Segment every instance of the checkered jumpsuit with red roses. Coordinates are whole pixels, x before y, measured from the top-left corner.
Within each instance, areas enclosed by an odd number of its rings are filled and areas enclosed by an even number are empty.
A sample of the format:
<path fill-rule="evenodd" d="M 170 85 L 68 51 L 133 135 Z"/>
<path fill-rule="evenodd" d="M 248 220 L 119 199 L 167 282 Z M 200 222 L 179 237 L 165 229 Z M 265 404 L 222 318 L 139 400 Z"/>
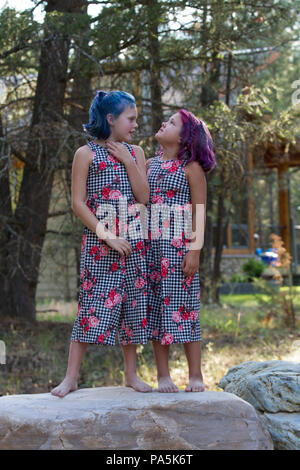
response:
<path fill-rule="evenodd" d="M 186 343 L 194 341 L 201 341 L 201 332 L 199 320 L 200 300 L 200 288 L 199 273 L 188 277 L 184 275 L 181 266 L 184 257 L 188 250 L 188 244 L 191 237 L 192 221 L 191 198 L 190 189 L 185 173 L 186 157 L 182 162 L 178 160 L 164 160 L 158 155 L 150 162 L 147 173 L 150 189 L 150 197 L 148 213 L 148 240 L 145 240 L 146 250 L 148 289 L 148 339 L 160 341 L 161 344 Z"/>
<path fill-rule="evenodd" d="M 88 143 L 93 155 L 93 161 L 89 168 L 87 180 L 87 205 L 96 217 L 113 232 L 126 238 L 132 246 L 132 253 L 128 256 L 122 256 L 86 227 L 84 229 L 81 248 L 80 279 L 80 289 L 77 314 L 72 331 L 71 340 L 102 345 L 116 345 L 116 336 L 122 345 L 147 343 L 147 292 L 145 250 L 144 241 L 139 221 L 140 216 L 125 167 L 122 163 L 108 153 L 105 147 L 99 145 L 92 141 Z M 128 227 L 131 223 L 136 229 L 131 237 Z M 137 161 L 131 146 L 126 144 L 134 160 Z"/>

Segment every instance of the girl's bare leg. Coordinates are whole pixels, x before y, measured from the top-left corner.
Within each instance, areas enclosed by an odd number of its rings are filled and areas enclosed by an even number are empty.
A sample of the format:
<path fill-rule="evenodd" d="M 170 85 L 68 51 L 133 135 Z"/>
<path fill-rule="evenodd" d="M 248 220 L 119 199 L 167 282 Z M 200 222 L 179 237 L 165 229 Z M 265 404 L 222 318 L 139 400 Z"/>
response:
<path fill-rule="evenodd" d="M 152 341 L 155 357 L 157 369 L 158 391 L 161 392 L 177 392 L 179 391 L 176 385 L 172 381 L 170 376 L 169 367 L 168 362 L 169 364 L 169 345 L 163 345 L 158 341 Z"/>
<path fill-rule="evenodd" d="M 71 341 L 69 351 L 69 356 L 68 365 L 65 378 L 58 386 L 51 390 L 51 393 L 59 397 L 64 397 L 68 393 L 77 389 L 78 387 L 78 375 L 81 362 L 84 355 L 87 349 L 88 343 L 78 342 Z"/>
<path fill-rule="evenodd" d="M 131 387 L 135 390 L 139 392 L 152 392 L 152 388 L 138 377 L 136 373 L 136 347 L 135 343 L 130 345 L 122 345 L 123 354 L 125 367 L 125 384 L 127 387 Z"/>
<path fill-rule="evenodd" d="M 201 368 L 201 341 L 195 341 L 193 342 L 184 344 L 185 353 L 187 358 L 189 370 L 189 382 L 186 388 L 186 392 L 203 392 L 205 388 L 202 375 Z"/>

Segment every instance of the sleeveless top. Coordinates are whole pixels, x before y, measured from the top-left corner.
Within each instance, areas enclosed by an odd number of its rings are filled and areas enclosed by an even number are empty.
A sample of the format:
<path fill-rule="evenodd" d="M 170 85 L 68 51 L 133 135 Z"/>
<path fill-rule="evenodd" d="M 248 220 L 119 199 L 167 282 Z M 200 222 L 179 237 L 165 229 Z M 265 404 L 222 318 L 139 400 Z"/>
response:
<path fill-rule="evenodd" d="M 94 233 L 89 228 L 85 227 L 82 239 L 80 270 L 80 289 L 78 303 L 78 310 L 73 329 L 71 339 L 76 341 L 106 345 L 115 345 L 117 336 L 121 344 L 147 344 L 147 276 L 144 239 L 139 233 L 139 212 L 125 166 L 118 160 L 109 154 L 106 148 L 90 141 L 88 145 L 93 154 L 93 160 L 89 168 L 86 187 L 87 193 L 87 199 L 86 204 L 96 217 L 114 233 L 119 234 L 128 240 L 132 247 L 132 253 L 128 256 L 122 256 Z M 125 144 L 135 161 L 136 159 L 133 149 L 129 144 Z M 129 225 L 135 228 L 132 232 L 134 237 L 130 234 Z"/>
<path fill-rule="evenodd" d="M 148 229 L 149 237 L 146 241 L 146 251 L 148 290 L 148 339 L 160 341 L 164 345 L 175 343 L 184 343 L 201 340 L 201 333 L 199 320 L 200 300 L 200 288 L 199 273 L 188 277 L 184 275 L 181 265 L 184 257 L 188 251 L 192 226 L 192 212 L 190 188 L 185 173 L 187 158 L 181 160 L 163 160 L 159 155 L 150 162 L 147 173 L 150 189 L 150 209 L 148 217 Z"/>

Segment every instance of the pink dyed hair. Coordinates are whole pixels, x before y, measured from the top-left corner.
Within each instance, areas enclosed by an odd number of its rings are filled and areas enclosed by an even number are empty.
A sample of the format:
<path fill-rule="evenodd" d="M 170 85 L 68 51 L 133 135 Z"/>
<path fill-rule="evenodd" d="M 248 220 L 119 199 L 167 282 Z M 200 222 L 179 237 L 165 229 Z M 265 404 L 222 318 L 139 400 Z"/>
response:
<path fill-rule="evenodd" d="M 178 159 L 188 158 L 188 163 L 192 161 L 197 161 L 202 167 L 205 173 L 210 173 L 217 165 L 213 148 L 213 141 L 210 133 L 205 123 L 197 118 L 194 114 L 184 109 L 180 109 L 179 112 L 182 122 L 181 141 L 180 149 L 178 155 Z"/>

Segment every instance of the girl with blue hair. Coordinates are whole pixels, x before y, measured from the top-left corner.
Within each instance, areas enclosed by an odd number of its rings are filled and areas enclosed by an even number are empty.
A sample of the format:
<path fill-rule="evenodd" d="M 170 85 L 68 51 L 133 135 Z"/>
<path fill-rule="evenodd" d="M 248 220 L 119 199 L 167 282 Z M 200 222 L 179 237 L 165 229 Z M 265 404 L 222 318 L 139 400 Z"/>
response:
<path fill-rule="evenodd" d="M 89 123 L 83 127 L 92 139 L 88 144 L 81 147 L 75 153 L 72 170 L 72 208 L 85 226 L 82 240 L 80 274 L 80 289 L 77 314 L 72 331 L 67 372 L 63 382 L 52 390 L 51 394 L 61 397 L 78 388 L 77 382 L 80 365 L 88 344 L 115 345 L 117 336 L 122 345 L 125 367 L 125 385 L 141 392 L 152 392 L 151 387 L 143 382 L 136 374 L 136 345 L 147 343 L 147 281 L 144 240 L 138 203 L 145 205 L 149 199 L 149 187 L 146 174 L 145 156 L 142 148 L 130 144 L 137 125 L 137 111 L 134 97 L 122 91 L 98 91 L 91 105 L 89 113 Z"/>

